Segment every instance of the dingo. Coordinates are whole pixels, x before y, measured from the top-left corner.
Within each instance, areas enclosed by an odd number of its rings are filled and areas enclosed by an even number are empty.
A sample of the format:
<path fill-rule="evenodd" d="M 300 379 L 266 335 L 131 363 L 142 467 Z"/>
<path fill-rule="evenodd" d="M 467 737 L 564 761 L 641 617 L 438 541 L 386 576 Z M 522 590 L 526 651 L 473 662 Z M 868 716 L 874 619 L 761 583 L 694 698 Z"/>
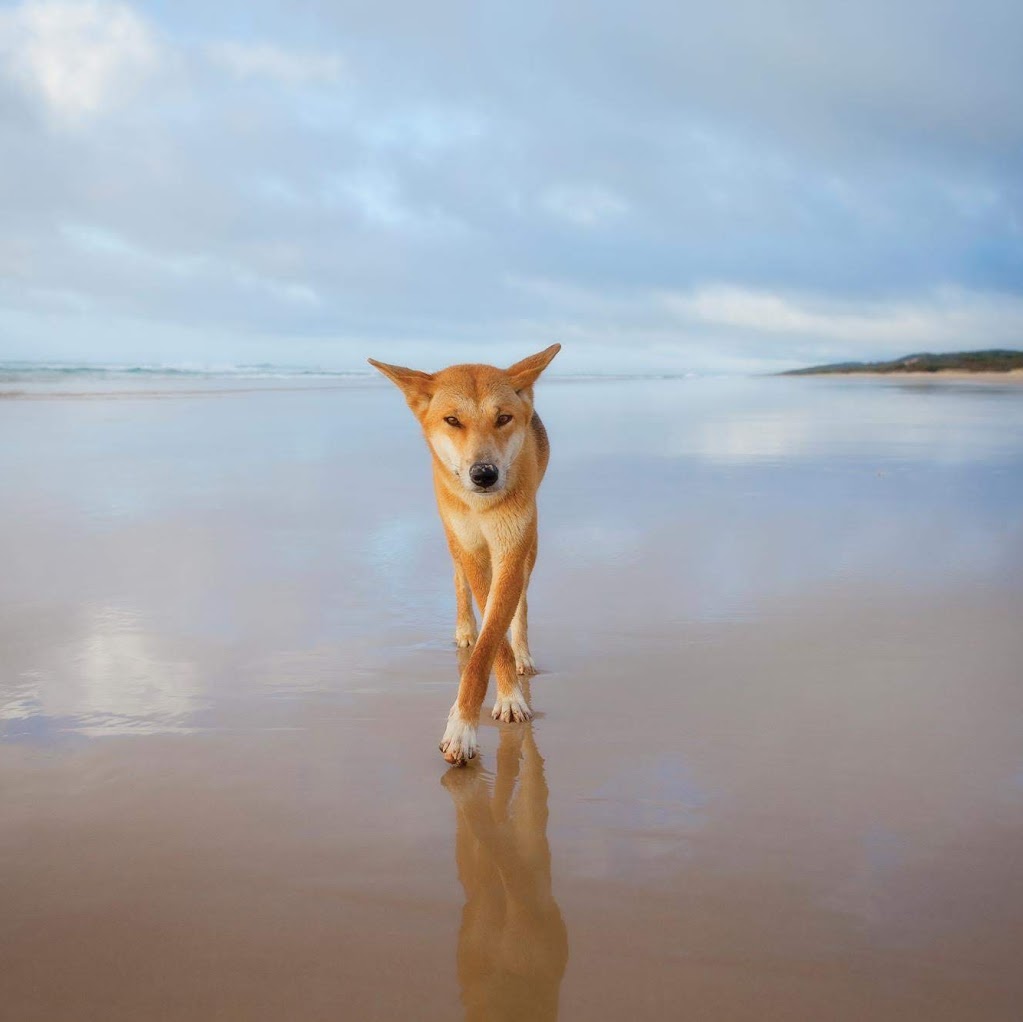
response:
<path fill-rule="evenodd" d="M 457 698 L 439 747 L 449 763 L 462 766 L 478 752 L 477 723 L 493 667 L 497 677 L 497 699 L 491 715 L 497 720 L 523 722 L 533 717 L 516 677 L 536 672 L 527 641 L 527 588 L 537 551 L 536 494 L 550 458 L 547 434 L 533 407 L 533 384 L 561 348 L 558 343 L 503 370 L 489 365 L 455 365 L 433 374 L 367 360 L 400 388 L 420 424 L 432 455 L 435 492 L 454 566 L 457 614 L 455 640 L 459 648 L 476 644 L 461 675 Z M 482 615 L 482 626 L 478 634 L 472 604 L 473 595 Z"/>

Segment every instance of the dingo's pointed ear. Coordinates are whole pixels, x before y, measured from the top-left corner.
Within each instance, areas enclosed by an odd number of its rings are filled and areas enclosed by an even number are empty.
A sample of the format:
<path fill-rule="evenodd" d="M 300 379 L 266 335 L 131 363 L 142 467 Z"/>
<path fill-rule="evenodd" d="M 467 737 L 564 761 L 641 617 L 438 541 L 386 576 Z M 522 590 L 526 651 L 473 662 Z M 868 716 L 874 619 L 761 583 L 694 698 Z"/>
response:
<path fill-rule="evenodd" d="M 511 380 L 513 387 L 518 391 L 530 388 L 536 380 L 561 349 L 560 343 L 555 343 L 541 352 L 530 356 L 514 364 L 507 369 L 506 373 Z"/>
<path fill-rule="evenodd" d="M 425 372 L 384 363 L 371 359 L 366 360 L 401 389 L 409 406 L 417 416 L 424 412 L 433 394 L 434 376 Z"/>

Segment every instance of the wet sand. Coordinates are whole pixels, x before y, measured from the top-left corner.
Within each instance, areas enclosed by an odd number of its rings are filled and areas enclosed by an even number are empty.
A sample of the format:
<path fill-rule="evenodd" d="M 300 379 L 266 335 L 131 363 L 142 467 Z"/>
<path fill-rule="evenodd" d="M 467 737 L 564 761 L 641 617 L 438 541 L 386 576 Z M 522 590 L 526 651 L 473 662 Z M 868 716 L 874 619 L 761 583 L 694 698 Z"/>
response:
<path fill-rule="evenodd" d="M 482 726 L 480 762 L 450 771 L 435 748 L 457 679 L 450 576 L 421 443 L 401 399 L 386 387 L 81 401 L 53 398 L 0 405 L 4 570 L 0 575 L 0 870 L 1 1015 L 14 1019 L 608 1019 L 644 1015 L 684 1019 L 1014 1020 L 1023 998 L 1017 951 L 1023 939 L 1023 404 L 1015 387 L 894 388 L 839 380 L 549 382 L 538 397 L 555 449 L 541 504 L 541 555 L 531 594 L 534 724 Z"/>

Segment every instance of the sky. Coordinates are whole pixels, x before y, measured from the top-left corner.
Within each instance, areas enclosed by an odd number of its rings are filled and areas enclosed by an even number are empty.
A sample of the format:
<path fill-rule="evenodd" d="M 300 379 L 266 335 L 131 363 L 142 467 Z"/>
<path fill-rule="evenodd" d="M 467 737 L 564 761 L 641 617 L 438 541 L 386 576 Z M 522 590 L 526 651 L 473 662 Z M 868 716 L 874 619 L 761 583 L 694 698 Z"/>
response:
<path fill-rule="evenodd" d="M 29 0 L 0 7 L 0 358 L 212 366 L 251 362 L 359 368 L 367 356 L 433 370 L 454 361 L 509 362 L 560 340 L 562 371 L 751 371 L 927 350 L 1023 346 L 1023 9 L 1018 0 L 799 0 L 489 2 L 462 0 L 340 2 Z"/>

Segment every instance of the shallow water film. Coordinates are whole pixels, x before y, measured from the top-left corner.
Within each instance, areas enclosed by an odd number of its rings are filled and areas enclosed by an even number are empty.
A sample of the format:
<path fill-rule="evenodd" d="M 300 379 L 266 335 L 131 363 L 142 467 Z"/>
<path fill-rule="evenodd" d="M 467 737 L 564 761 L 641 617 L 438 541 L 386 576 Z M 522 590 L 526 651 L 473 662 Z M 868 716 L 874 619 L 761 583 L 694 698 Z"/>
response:
<path fill-rule="evenodd" d="M 764 378 L 542 381 L 536 395 L 554 450 L 540 499 L 540 556 L 530 591 L 533 724 L 482 724 L 480 760 L 449 770 L 436 749 L 458 679 L 450 563 L 432 497 L 428 452 L 399 394 L 382 382 L 353 380 L 31 382 L 0 400 L 0 720 L 1 1016 L 26 1020 L 623 1019 L 1011 1020 L 1023 1005 L 1023 670 L 1023 386 L 986 383 Z"/>

